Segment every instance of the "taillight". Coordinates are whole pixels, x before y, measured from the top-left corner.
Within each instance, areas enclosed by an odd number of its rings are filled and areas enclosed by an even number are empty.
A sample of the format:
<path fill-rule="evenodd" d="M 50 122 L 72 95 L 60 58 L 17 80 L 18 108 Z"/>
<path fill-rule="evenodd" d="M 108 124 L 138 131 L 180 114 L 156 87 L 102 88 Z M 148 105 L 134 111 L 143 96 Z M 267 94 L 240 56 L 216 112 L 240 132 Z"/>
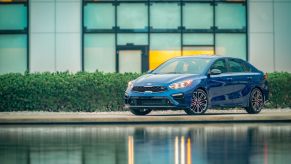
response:
<path fill-rule="evenodd" d="M 268 74 L 266 72 L 264 75 L 264 79 L 267 80 L 268 78 Z"/>

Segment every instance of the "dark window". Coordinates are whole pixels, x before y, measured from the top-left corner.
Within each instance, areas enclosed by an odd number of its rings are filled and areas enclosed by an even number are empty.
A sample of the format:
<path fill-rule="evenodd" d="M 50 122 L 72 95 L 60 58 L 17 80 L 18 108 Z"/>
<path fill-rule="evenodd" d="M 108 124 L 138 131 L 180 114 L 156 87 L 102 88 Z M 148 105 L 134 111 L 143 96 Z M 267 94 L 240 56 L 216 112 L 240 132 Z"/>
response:
<path fill-rule="evenodd" d="M 214 69 L 218 69 L 223 73 L 227 72 L 226 64 L 224 58 L 223 60 L 219 60 L 215 61 L 215 63 L 211 66 L 211 70 Z"/>
<path fill-rule="evenodd" d="M 245 72 L 244 66 L 240 61 L 231 59 L 230 61 L 229 59 L 229 72 Z"/>
<path fill-rule="evenodd" d="M 242 61 L 242 65 L 243 65 L 245 73 L 246 72 L 252 72 L 251 66 L 247 63 Z"/>

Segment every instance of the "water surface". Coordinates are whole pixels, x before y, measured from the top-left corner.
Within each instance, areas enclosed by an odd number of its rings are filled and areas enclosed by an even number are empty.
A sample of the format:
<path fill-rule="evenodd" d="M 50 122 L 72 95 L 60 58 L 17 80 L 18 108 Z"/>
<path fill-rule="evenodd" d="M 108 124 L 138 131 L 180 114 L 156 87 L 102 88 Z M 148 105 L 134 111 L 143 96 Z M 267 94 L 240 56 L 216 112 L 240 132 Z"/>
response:
<path fill-rule="evenodd" d="M 291 124 L 283 123 L 277 124 L 268 124 L 198 124 L 148 125 L 109 125 L 111 126 L 99 125 L 25 125 L 21 126 L 11 125 L 0 126 L 0 163 L 3 164 L 66 164 L 127 164 L 149 164 L 153 163 L 162 164 L 202 164 L 211 163 L 215 164 L 220 163 L 238 164 L 253 163 L 263 164 L 280 163 L 291 163 Z"/>

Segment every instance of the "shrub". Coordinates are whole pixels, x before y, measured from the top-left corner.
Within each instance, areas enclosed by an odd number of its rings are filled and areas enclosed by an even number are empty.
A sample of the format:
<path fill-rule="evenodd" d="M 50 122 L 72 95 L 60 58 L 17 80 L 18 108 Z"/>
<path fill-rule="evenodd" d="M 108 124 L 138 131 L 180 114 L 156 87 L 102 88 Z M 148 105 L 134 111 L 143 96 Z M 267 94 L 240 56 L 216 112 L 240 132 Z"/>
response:
<path fill-rule="evenodd" d="M 274 72 L 276 73 L 272 73 L 268 74 L 268 79 L 270 91 L 270 100 L 268 105 L 267 106 L 267 107 L 278 108 L 280 107 L 281 108 L 291 107 L 291 73 L 283 72 Z"/>
<path fill-rule="evenodd" d="M 15 73 L 0 75 L 0 112 L 9 111 L 84 111 L 88 112 L 101 111 L 123 111 L 123 97 L 128 81 L 136 78 L 141 75 L 129 73 L 124 74 L 114 73 L 105 73 L 99 72 L 91 73 L 81 72 L 74 74 L 66 72 L 58 73 L 31 73 L 19 74 Z M 291 102 L 290 98 L 291 92 L 291 73 L 269 73 L 270 98 L 270 102 L 267 107 L 291 107 Z"/>
<path fill-rule="evenodd" d="M 75 74 L 71 74 L 67 72 L 62 73 L 47 73 L 17 74 L 13 73 L 0 76 L 0 111 L 84 111 L 88 112 L 99 111 L 112 111 L 123 110 L 123 100 L 124 92 L 127 86 L 127 82 L 139 76 L 139 74 L 132 74 L 128 73 L 124 74 L 112 73 L 104 73 L 100 72 L 90 73 L 80 72 Z"/>

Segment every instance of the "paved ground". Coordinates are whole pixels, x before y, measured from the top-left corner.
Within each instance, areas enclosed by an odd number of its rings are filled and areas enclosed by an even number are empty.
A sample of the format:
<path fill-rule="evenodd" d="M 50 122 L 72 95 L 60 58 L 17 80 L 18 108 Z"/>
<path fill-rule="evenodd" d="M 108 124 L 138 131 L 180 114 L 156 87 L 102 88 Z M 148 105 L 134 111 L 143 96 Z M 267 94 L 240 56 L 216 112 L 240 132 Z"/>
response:
<path fill-rule="evenodd" d="M 284 109 L 264 110 L 259 114 L 248 114 L 243 110 L 213 110 L 209 109 L 206 114 L 199 116 L 190 116 L 186 115 L 183 111 L 155 111 L 146 116 L 135 116 L 128 112 L 103 112 L 99 113 L 71 112 L 0 112 L 0 124 L 8 124 L 39 123 L 43 123 L 48 124 L 52 123 L 56 124 L 61 123 L 103 123 L 103 124 L 110 123 L 152 123 L 182 123 L 221 122 L 270 122 L 274 121 L 283 122 L 291 122 L 291 109 Z"/>

